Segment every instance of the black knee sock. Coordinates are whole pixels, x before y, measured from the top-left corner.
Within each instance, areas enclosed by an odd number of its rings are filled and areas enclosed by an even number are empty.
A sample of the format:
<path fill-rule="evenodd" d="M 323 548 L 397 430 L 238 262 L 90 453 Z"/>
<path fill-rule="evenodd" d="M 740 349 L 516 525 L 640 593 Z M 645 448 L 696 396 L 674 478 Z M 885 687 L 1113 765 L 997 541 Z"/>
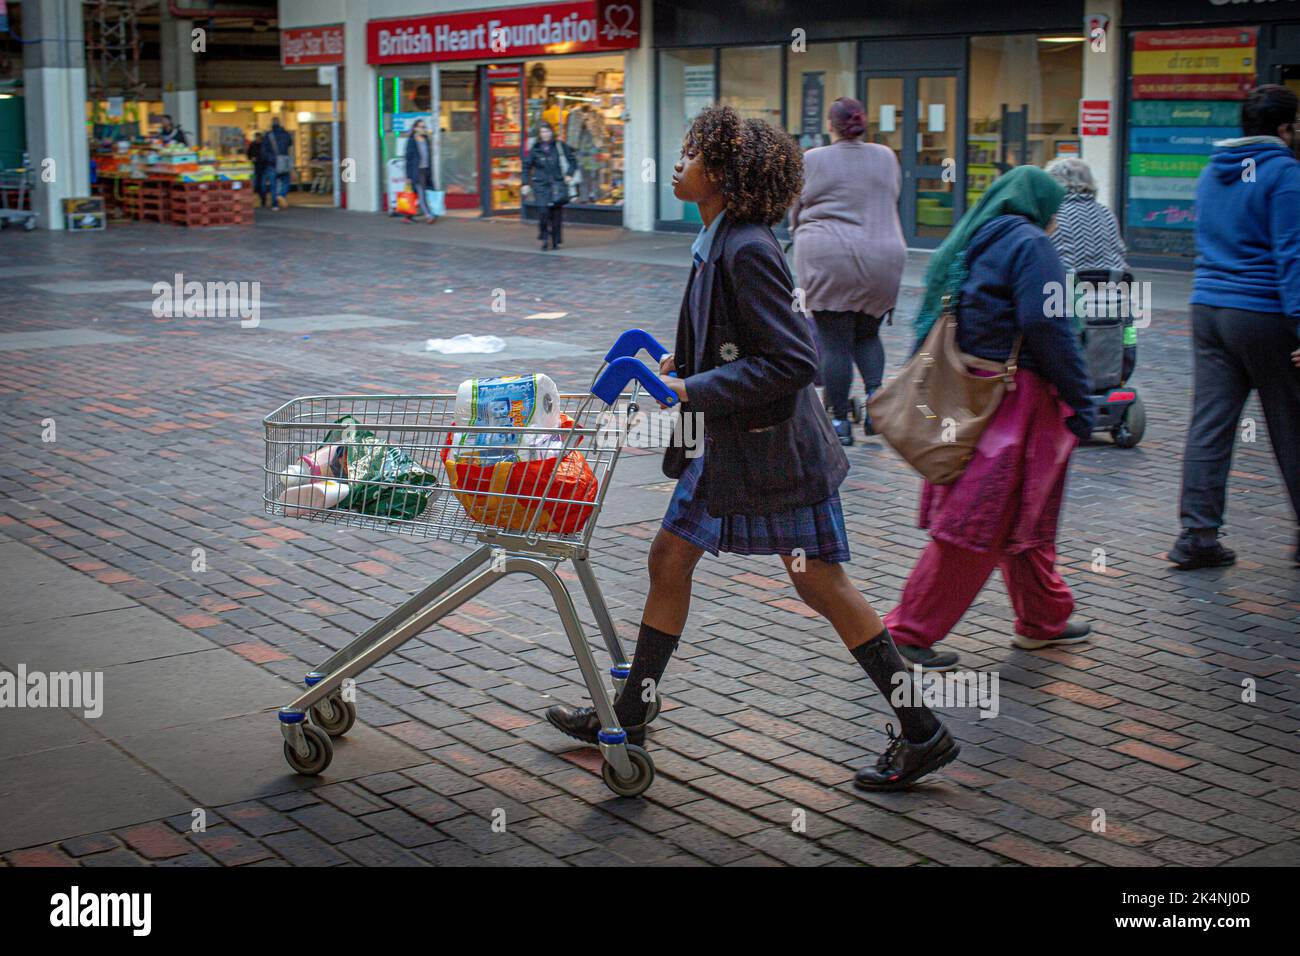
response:
<path fill-rule="evenodd" d="M 920 742 L 930 739 L 941 725 L 938 719 L 924 704 L 918 703 L 914 706 L 893 706 L 892 697 L 897 685 L 895 675 L 902 672 L 908 682 L 913 681 L 913 674 L 899 653 L 887 629 L 850 651 L 894 710 L 900 722 L 903 736 L 911 742 Z"/>
<path fill-rule="evenodd" d="M 649 701 L 642 699 L 644 691 L 643 682 L 648 679 L 654 681 L 657 697 L 659 684 L 681 636 L 664 633 L 642 622 L 640 629 L 629 674 L 623 691 L 615 703 L 615 712 L 622 726 L 634 726 L 644 723 Z"/>

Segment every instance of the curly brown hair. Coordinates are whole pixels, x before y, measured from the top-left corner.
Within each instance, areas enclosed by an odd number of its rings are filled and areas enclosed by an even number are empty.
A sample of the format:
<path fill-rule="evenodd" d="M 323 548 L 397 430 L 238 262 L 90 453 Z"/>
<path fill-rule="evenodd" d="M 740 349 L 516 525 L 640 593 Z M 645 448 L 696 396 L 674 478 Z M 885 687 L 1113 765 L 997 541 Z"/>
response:
<path fill-rule="evenodd" d="M 741 118 L 732 107 L 712 104 L 695 117 L 685 138 L 684 146 L 698 154 L 712 180 L 719 183 L 726 201 L 727 214 L 738 221 L 762 223 L 769 226 L 778 222 L 801 192 L 803 181 L 802 155 L 794 141 L 787 133 L 762 120 Z"/>

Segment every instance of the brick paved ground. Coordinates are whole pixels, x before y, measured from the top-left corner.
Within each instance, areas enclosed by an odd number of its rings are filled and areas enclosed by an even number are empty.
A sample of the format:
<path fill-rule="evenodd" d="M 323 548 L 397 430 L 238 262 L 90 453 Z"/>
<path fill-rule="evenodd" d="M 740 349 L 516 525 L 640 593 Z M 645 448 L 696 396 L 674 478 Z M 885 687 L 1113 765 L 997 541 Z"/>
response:
<path fill-rule="evenodd" d="M 775 561 L 724 557 L 701 564 L 690 626 L 664 686 L 670 705 L 650 738 L 659 777 L 645 800 L 616 800 L 601 784 L 594 750 L 572 747 L 540 718 L 549 701 L 584 699 L 555 611 L 539 587 L 500 588 L 424 634 L 360 683 L 360 720 L 425 755 L 408 768 L 306 787 L 286 774 L 248 782 L 249 799 L 208 809 L 208 831 L 191 834 L 189 812 L 49 843 L 0 847 L 6 865 L 550 864 L 1195 865 L 1300 863 L 1300 741 L 1296 716 L 1300 573 L 1289 562 L 1295 528 L 1254 406 L 1260 441 L 1239 446 L 1231 490 L 1228 541 L 1243 558 L 1234 569 L 1178 575 L 1162 559 L 1176 526 L 1178 464 L 1189 399 L 1185 279 L 1163 277 L 1138 376 L 1152 422 L 1144 445 L 1126 452 L 1101 439 L 1076 453 L 1060 540 L 1061 561 L 1096 637 L 1070 651 L 1027 653 L 1010 647 L 1011 615 L 1001 582 L 992 582 L 948 642 L 972 666 L 1000 674 L 1000 716 L 981 721 L 971 709 L 946 712 L 963 756 L 929 784 L 905 795 L 862 795 L 850 786 L 851 772 L 880 750 L 886 710 L 831 631 L 798 602 Z M 298 393 L 452 389 L 467 372 L 411 348 L 425 337 L 471 331 L 568 343 L 558 357 L 524 363 L 576 388 L 616 330 L 636 324 L 670 337 L 684 268 L 602 258 L 600 234 L 573 233 L 582 256 L 540 256 L 522 238 L 515 249 L 459 246 L 453 221 L 419 233 L 374 217 L 352 218 L 355 235 L 292 211 L 268 228 L 207 232 L 135 224 L 88 236 L 0 235 L 2 333 L 76 329 L 112 333 L 114 341 L 8 351 L 4 381 L 0 530 L 262 668 L 293 681 L 460 555 L 464 549 L 260 516 L 261 415 Z M 912 526 L 918 480 L 880 444 L 857 445 L 843 496 L 854 549 L 853 578 L 881 610 L 891 607 L 925 537 Z M 634 459 L 595 540 L 600 578 L 622 633 L 632 637 L 644 592 L 643 559 L 669 490 L 649 457 Z M 187 279 L 261 280 L 265 319 L 349 312 L 418 322 L 331 333 L 240 329 L 233 320 L 153 318 L 149 285 L 181 271 Z M 273 699 L 244 746 L 279 751 Z M 137 281 L 100 294 L 39 289 L 66 280 Z M 892 368 L 903 353 L 904 330 L 884 329 Z M 58 442 L 41 442 L 41 420 L 57 421 Z M 506 314 L 491 312 L 491 290 L 506 289 Z M 192 548 L 205 548 L 208 571 L 192 572 Z M 807 811 L 807 833 L 791 832 L 793 810 Z M 918 291 L 909 281 L 900 312 L 913 311 Z M 493 809 L 506 809 L 506 833 L 492 831 Z M 1106 550 L 1106 572 L 1092 571 L 1095 548 Z M 1255 681 L 1256 701 L 1241 702 L 1244 680 Z M 1106 832 L 1093 832 L 1096 809 L 1106 812 Z M 559 322 L 524 317 L 567 310 Z"/>

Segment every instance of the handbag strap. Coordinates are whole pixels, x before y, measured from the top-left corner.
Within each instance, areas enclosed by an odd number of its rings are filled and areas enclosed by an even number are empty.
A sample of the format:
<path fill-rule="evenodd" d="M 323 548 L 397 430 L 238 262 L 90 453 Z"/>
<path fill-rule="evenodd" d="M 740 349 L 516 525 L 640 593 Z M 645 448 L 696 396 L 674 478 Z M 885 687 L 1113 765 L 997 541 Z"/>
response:
<path fill-rule="evenodd" d="M 1023 334 L 1018 332 L 1014 339 L 1011 351 L 1004 364 L 1004 379 L 1009 390 L 1014 389 L 1014 377 L 1019 368 L 1018 360 L 1023 340 Z M 940 321 L 949 320 L 956 324 L 960 324 L 955 306 L 955 297 L 953 293 L 946 293 L 941 300 L 941 312 Z"/>

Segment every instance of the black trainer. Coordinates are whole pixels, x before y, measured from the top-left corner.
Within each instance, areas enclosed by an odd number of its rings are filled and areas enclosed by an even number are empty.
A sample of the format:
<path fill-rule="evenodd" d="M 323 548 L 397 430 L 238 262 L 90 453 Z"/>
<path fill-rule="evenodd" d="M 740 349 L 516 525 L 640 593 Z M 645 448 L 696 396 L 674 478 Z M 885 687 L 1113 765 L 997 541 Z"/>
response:
<path fill-rule="evenodd" d="M 872 791 L 889 791 L 907 789 L 922 777 L 939 769 L 954 760 L 960 752 L 960 748 L 942 724 L 929 740 L 922 743 L 913 743 L 895 734 L 892 724 L 888 724 L 889 745 L 873 767 L 862 768 L 855 775 L 855 787 Z"/>
<path fill-rule="evenodd" d="M 900 655 L 911 664 L 920 666 L 923 671 L 945 672 L 956 668 L 960 657 L 954 652 L 937 652 L 932 649 L 902 644 L 895 642 Z"/>
<path fill-rule="evenodd" d="M 1090 623 L 1079 621 L 1070 621 L 1059 635 L 1046 639 L 1034 639 L 1015 634 L 1012 643 L 1018 648 L 1033 650 L 1060 645 L 1076 644 L 1088 640 L 1091 629 Z"/>
<path fill-rule="evenodd" d="M 1168 559 L 1180 570 L 1191 570 L 1203 568 L 1222 567 L 1234 564 L 1236 559 L 1235 552 L 1223 546 L 1216 540 L 1209 544 L 1203 544 L 1190 529 L 1185 529 L 1168 553 Z"/>
<path fill-rule="evenodd" d="M 556 704 L 546 710 L 547 721 L 567 735 L 595 746 L 598 742 L 597 736 L 601 728 L 601 723 L 593 707 L 576 708 Z M 647 727 L 643 724 L 624 727 L 629 744 L 644 745 Z"/>
<path fill-rule="evenodd" d="M 846 446 L 852 446 L 854 442 L 851 423 L 846 420 L 832 419 L 832 425 L 834 430 L 841 445 Z"/>

